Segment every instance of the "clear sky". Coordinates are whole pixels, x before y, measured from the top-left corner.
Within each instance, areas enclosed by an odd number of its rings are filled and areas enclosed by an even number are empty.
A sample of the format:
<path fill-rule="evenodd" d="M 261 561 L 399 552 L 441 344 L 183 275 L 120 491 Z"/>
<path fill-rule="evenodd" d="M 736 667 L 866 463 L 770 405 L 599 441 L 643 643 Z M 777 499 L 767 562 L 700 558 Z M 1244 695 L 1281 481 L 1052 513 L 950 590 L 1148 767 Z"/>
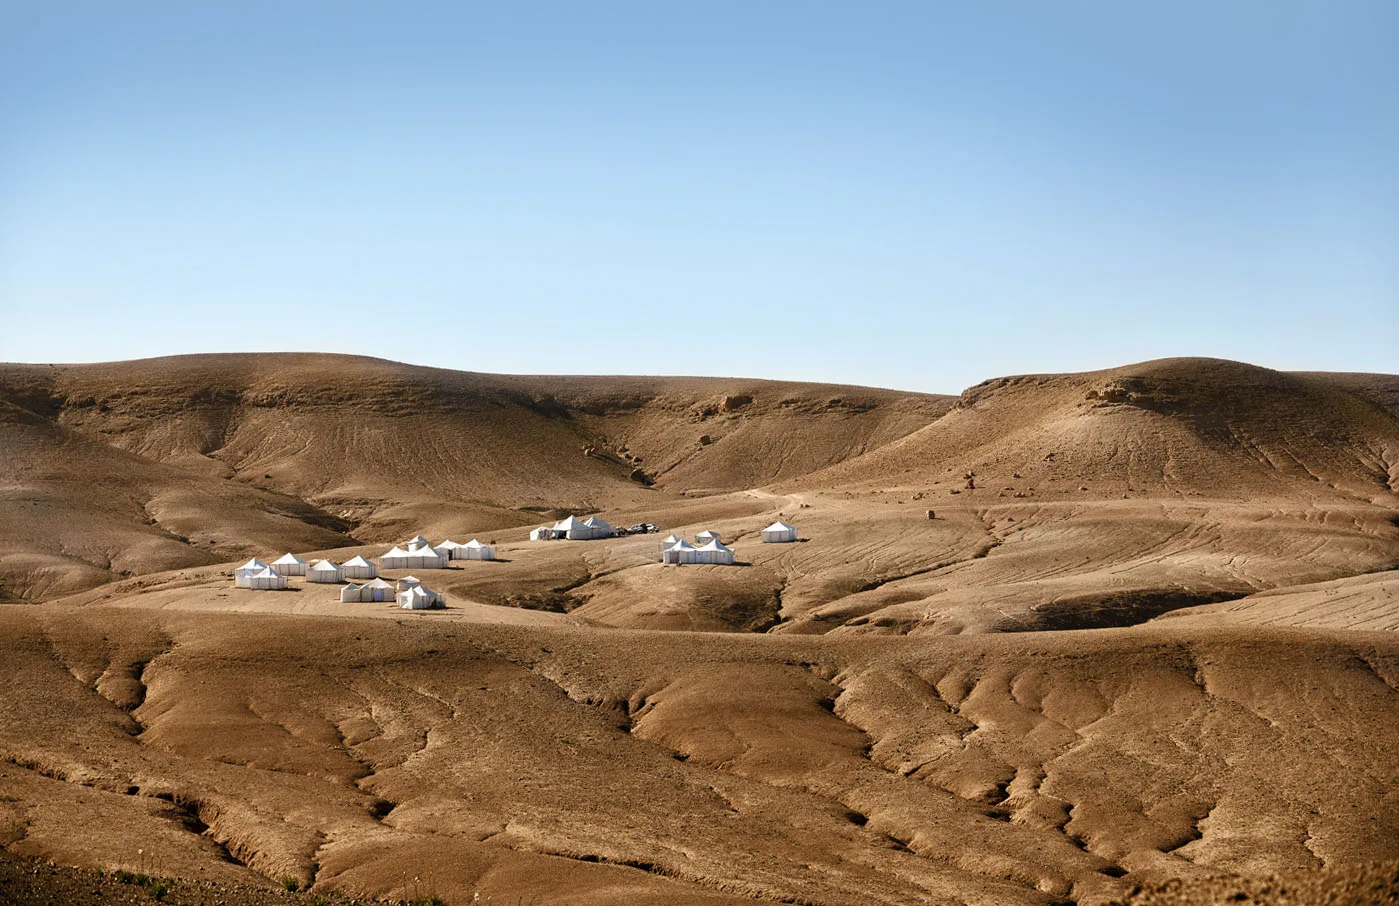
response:
<path fill-rule="evenodd" d="M 1267 0 L 893 2 L 608 0 L 542 2 L 0 0 L 0 360 L 94 361 L 207 351 L 329 350 L 460 369 L 524 373 L 716 374 L 836 381 L 950 392 L 997 374 L 1103 367 L 1170 355 L 1213 355 L 1291 369 L 1399 371 L 1399 3 Z"/>

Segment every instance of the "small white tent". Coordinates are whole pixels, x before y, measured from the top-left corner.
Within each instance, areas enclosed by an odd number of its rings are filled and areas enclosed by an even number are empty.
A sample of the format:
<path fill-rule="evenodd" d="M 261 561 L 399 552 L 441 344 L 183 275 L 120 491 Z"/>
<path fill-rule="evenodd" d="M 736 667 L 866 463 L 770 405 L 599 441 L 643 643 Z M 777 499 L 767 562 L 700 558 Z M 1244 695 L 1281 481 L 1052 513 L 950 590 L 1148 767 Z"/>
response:
<path fill-rule="evenodd" d="M 530 541 L 539 541 L 554 540 L 556 536 L 555 528 L 551 526 L 542 525 L 530 531 Z"/>
<path fill-rule="evenodd" d="M 330 560 L 318 560 L 306 569 L 306 580 L 311 583 L 336 584 L 344 582 L 344 572 L 342 568 Z"/>
<path fill-rule="evenodd" d="M 247 588 L 252 587 L 250 580 L 252 576 L 267 569 L 269 566 L 256 558 L 252 559 L 234 569 L 235 586 Z"/>
<path fill-rule="evenodd" d="M 714 538 L 696 550 L 697 562 L 722 565 L 734 565 L 734 554 L 732 550 L 724 545 L 718 539 Z"/>
<path fill-rule="evenodd" d="M 765 543 L 780 543 L 795 542 L 798 537 L 798 529 L 779 520 L 761 531 L 761 540 Z"/>
<path fill-rule="evenodd" d="M 422 548 L 430 546 L 428 539 L 421 535 L 418 535 L 407 542 L 407 548 L 410 552 L 418 550 Z"/>
<path fill-rule="evenodd" d="M 307 565 L 306 561 L 289 552 L 282 557 L 274 561 L 271 565 L 278 573 L 284 576 L 306 576 Z"/>
<path fill-rule="evenodd" d="M 398 580 L 397 585 L 397 591 L 401 592 L 409 588 L 421 586 L 421 581 L 414 576 L 407 576 Z"/>
<path fill-rule="evenodd" d="M 494 546 L 483 544 L 474 538 L 465 544 L 458 547 L 455 559 L 478 560 L 495 560 L 495 550 Z"/>
<path fill-rule="evenodd" d="M 694 546 L 683 540 L 679 540 L 678 542 L 662 551 L 662 563 L 691 564 L 700 562 L 698 558 L 698 551 Z"/>
<path fill-rule="evenodd" d="M 424 588 L 420 585 L 415 585 L 397 593 L 397 602 L 400 608 L 413 610 L 441 608 L 445 600 L 442 595 Z"/>
<path fill-rule="evenodd" d="M 702 546 L 716 540 L 721 540 L 719 534 L 710 530 L 706 530 L 698 533 L 695 537 L 695 543 Z"/>
<path fill-rule="evenodd" d="M 260 572 L 253 574 L 249 577 L 249 588 L 256 590 L 279 590 L 287 588 L 287 579 L 268 566 Z"/>
<path fill-rule="evenodd" d="M 377 577 L 377 569 L 374 564 L 363 557 L 358 555 L 343 563 L 342 568 L 347 579 L 372 579 Z"/>
<path fill-rule="evenodd" d="M 364 602 L 386 602 L 394 600 L 396 592 L 394 585 L 381 579 L 377 578 L 361 587 L 360 600 Z"/>
<path fill-rule="evenodd" d="M 348 603 L 361 602 L 365 600 L 363 596 L 365 590 L 364 586 L 349 583 L 342 587 L 339 596 L 340 603 Z"/>
<path fill-rule="evenodd" d="M 679 542 L 682 540 L 673 534 L 671 534 L 664 538 L 661 543 L 663 550 L 667 549 Z"/>
<path fill-rule="evenodd" d="M 447 539 L 439 544 L 432 546 L 434 550 L 451 560 L 464 558 L 458 552 L 462 545 L 450 539 Z"/>

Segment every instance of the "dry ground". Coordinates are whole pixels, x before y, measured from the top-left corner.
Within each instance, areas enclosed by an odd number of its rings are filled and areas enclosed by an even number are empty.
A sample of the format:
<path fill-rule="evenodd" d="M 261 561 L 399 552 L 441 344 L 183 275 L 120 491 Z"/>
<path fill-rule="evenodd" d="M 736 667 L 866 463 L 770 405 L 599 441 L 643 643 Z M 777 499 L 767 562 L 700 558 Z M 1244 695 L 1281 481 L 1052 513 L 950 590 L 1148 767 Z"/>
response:
<path fill-rule="evenodd" d="M 16 602 L 0 611 L 0 844 L 10 853 L 80 866 L 152 871 L 236 890 L 293 878 L 321 893 L 520 903 L 1009 903 L 1206 902 L 1237 893 L 1263 903 L 1355 882 L 1349 903 L 1394 893 L 1383 864 L 1398 859 L 1399 566 L 1399 377 L 1283 374 L 1214 360 L 1171 360 L 1088 374 L 997 378 L 954 399 L 857 388 L 734 380 L 490 377 L 329 356 L 189 357 L 101 366 L 0 366 L 0 595 Z M 389 605 L 339 604 L 334 586 L 261 593 L 233 589 L 227 570 L 246 555 L 376 553 L 416 532 L 497 541 L 502 562 L 459 562 L 421 578 L 450 597 L 446 611 L 408 614 Z M 571 511 L 600 511 L 615 524 L 651 520 L 680 535 L 715 528 L 739 553 L 737 567 L 661 566 L 657 536 L 530 544 L 528 528 Z M 755 533 L 778 517 L 801 527 L 801 544 L 759 545 Z M 567 612 L 513 608 L 523 596 Z"/>

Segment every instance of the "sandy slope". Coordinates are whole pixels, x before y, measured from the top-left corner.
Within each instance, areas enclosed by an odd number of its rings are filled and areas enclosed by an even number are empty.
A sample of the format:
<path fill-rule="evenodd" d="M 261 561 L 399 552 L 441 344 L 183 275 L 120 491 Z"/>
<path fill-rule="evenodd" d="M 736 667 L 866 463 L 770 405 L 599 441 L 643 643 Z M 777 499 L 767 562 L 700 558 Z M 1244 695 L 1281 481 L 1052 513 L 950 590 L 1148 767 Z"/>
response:
<path fill-rule="evenodd" d="M 1133 896 L 1194 903 L 1233 893 L 1292 902 L 1259 879 L 1279 872 L 1301 891 L 1370 878 L 1358 865 L 1399 860 L 1398 659 L 1399 567 L 1399 378 L 1283 373 L 1214 360 L 1167 360 L 1089 374 L 997 378 L 950 399 L 863 389 L 732 380 L 506 377 L 443 372 L 338 356 L 186 357 L 106 366 L 0 367 L 0 588 L 39 604 L 0 607 L 0 846 L 14 853 L 88 866 L 149 870 L 153 852 L 165 874 L 266 887 L 285 877 L 366 896 L 441 893 L 451 902 L 561 903 L 1105 903 Z M 450 602 L 441 613 L 339 603 L 333 586 L 264 594 L 233 589 L 228 567 L 248 554 L 371 555 L 415 531 L 495 541 L 503 559 L 423 574 Z M 527 529 L 568 509 L 600 510 L 615 524 L 652 520 L 681 535 L 716 529 L 738 551 L 737 567 L 662 567 L 657 535 L 531 544 Z M 800 526 L 802 543 L 762 546 L 756 532 L 778 517 Z M 511 607 L 523 597 L 567 613 Z"/>

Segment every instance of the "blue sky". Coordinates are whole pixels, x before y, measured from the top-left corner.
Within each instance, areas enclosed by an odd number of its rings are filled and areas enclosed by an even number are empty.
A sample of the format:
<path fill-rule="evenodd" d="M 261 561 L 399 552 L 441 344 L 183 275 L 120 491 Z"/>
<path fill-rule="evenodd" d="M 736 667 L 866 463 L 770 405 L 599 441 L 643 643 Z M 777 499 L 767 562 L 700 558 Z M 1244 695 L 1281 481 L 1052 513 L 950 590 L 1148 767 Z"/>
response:
<path fill-rule="evenodd" d="M 1172 355 L 1213 355 L 1292 369 L 1399 371 L 1399 3 L 1389 2 L 932 2 L 577 2 L 496 4 L 388 2 L 0 2 L 0 360 L 93 361 L 209 351 L 326 350 L 477 371 L 739 375 L 847 382 L 951 392 L 996 374 L 1086 369 Z"/>

